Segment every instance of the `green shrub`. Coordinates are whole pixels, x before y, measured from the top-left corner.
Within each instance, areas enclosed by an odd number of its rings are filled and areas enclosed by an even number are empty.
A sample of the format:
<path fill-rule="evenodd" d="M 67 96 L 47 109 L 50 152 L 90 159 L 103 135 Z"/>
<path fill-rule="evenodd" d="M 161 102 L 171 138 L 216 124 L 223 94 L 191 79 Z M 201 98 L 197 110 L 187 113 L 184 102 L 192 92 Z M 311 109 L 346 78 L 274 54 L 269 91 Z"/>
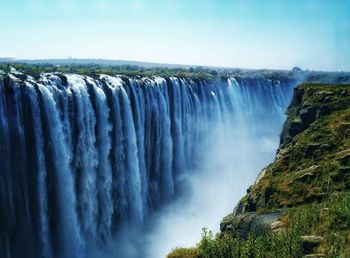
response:
<path fill-rule="evenodd" d="M 259 236 L 249 235 L 247 239 L 243 239 L 235 237 L 230 234 L 217 234 L 214 236 L 211 231 L 203 228 L 202 238 L 198 246 L 199 257 L 204 258 L 229 258 L 240 257 L 249 258 L 254 257 L 258 258 L 281 257 L 297 257 L 301 256 L 301 244 L 299 235 L 297 232 L 289 231 L 272 234 L 268 234 L 264 236 Z"/>
<path fill-rule="evenodd" d="M 202 232 L 202 238 L 197 247 L 198 257 L 203 258 L 278 258 L 282 257 L 287 258 L 294 258 L 303 256 L 302 244 L 300 236 L 313 234 L 323 236 L 325 240 L 321 244 L 318 251 L 325 254 L 328 257 L 350 257 L 350 192 L 342 192 L 334 195 L 327 200 L 321 203 L 315 203 L 292 208 L 286 211 L 282 219 L 285 224 L 285 229 L 277 233 L 272 233 L 261 236 L 249 235 L 247 239 L 240 238 L 228 233 L 215 235 L 210 231 L 204 228 Z"/>
<path fill-rule="evenodd" d="M 195 248 L 175 248 L 171 253 L 167 255 L 167 258 L 198 258 L 198 250 Z"/>

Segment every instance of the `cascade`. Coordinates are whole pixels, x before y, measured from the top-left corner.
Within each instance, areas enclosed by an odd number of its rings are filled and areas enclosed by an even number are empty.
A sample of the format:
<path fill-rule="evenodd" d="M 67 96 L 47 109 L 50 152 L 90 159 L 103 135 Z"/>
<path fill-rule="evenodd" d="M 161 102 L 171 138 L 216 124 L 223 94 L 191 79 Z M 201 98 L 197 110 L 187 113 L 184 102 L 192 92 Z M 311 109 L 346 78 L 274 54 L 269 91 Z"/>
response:
<path fill-rule="evenodd" d="M 215 135 L 213 131 L 216 125 L 222 125 L 218 130 L 221 135 L 227 134 L 228 125 L 246 134 L 247 124 L 255 134 L 265 135 L 278 133 L 284 119 L 284 113 L 290 100 L 295 83 L 287 80 L 252 78 L 229 78 L 211 82 L 183 78 L 137 77 L 100 75 L 96 77 L 74 74 L 46 73 L 37 78 L 21 74 L 0 75 L 0 258 L 35 257 L 86 257 L 91 248 L 102 249 L 122 225 L 129 223 L 140 225 L 147 221 L 154 211 L 171 202 L 181 191 L 186 178 L 199 167 L 210 142 Z M 270 126 L 254 128 L 254 124 L 265 124 Z"/>

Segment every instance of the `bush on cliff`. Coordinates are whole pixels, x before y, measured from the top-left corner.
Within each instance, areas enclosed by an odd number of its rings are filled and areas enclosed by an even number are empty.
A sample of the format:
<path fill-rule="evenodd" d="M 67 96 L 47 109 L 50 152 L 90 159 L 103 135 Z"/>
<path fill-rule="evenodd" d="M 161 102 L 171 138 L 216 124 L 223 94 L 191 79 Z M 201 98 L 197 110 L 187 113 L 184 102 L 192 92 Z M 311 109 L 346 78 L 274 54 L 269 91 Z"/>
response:
<path fill-rule="evenodd" d="M 259 236 L 249 235 L 247 239 L 243 239 L 232 235 L 228 233 L 219 233 L 215 235 L 210 231 L 203 229 L 202 238 L 197 247 L 188 249 L 184 248 L 175 249 L 167 258 L 231 258 L 254 258 L 265 258 L 276 257 L 295 258 L 303 256 L 304 252 L 301 236 L 314 235 L 322 236 L 323 239 L 319 246 L 314 250 L 317 253 L 323 253 L 325 257 L 350 257 L 350 192 L 344 192 L 332 195 L 327 201 L 320 203 L 315 203 L 311 205 L 304 205 L 287 210 L 281 219 L 285 225 L 285 229 L 277 233 L 270 233 L 263 236 Z"/>
<path fill-rule="evenodd" d="M 261 235 L 253 235 L 251 231 L 246 240 L 238 237 L 241 232 L 233 227 L 225 227 L 224 232 L 215 236 L 210 232 L 204 229 L 201 241 L 197 246 L 198 257 L 208 258 L 245 257 L 249 258 L 258 257 L 301 257 L 311 253 L 319 255 L 314 257 L 350 257 L 350 85 L 323 85 L 303 84 L 296 89 L 293 100 L 287 112 L 288 118 L 281 135 L 281 146 L 275 161 L 266 168 L 260 179 L 249 190 L 246 196 L 242 198 L 231 217 L 232 221 L 241 215 L 253 213 L 262 214 L 277 211 L 284 211 L 278 221 L 283 225 L 277 232 Z"/>

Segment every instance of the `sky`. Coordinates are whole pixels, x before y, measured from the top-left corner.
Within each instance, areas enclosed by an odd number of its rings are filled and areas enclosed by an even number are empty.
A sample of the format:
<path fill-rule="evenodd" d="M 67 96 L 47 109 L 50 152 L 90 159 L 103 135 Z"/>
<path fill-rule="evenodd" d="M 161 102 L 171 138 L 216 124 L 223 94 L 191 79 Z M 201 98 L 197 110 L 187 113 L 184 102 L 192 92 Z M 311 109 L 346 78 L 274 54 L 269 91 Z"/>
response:
<path fill-rule="evenodd" d="M 74 58 L 94 58 L 131 60 L 178 64 L 221 66 L 228 67 L 290 69 L 296 65 L 303 69 L 337 71 L 350 71 L 350 0 L 189 0 L 35 0 L 0 0 L 0 57 L 14 57 L 19 59 Z"/>

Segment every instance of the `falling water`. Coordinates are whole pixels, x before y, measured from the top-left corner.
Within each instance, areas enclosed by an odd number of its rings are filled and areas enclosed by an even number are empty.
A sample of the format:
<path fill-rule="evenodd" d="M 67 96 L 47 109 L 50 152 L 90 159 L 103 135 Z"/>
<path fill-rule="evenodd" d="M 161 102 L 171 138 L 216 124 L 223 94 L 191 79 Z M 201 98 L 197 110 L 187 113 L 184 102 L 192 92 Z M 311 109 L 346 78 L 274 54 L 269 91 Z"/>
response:
<path fill-rule="evenodd" d="M 243 138 L 247 135 L 264 135 L 277 134 L 284 119 L 284 111 L 290 99 L 294 82 L 249 78 L 232 78 L 210 82 L 178 78 L 108 76 L 102 74 L 97 79 L 79 74 L 58 74 L 43 74 L 37 79 L 24 75 L 0 75 L 0 257 L 8 258 L 25 257 L 87 257 L 91 249 L 103 250 L 120 228 L 128 224 L 141 226 L 150 220 L 151 215 L 182 194 L 192 173 L 199 175 L 214 141 L 224 137 L 229 143 L 231 129 Z"/>

